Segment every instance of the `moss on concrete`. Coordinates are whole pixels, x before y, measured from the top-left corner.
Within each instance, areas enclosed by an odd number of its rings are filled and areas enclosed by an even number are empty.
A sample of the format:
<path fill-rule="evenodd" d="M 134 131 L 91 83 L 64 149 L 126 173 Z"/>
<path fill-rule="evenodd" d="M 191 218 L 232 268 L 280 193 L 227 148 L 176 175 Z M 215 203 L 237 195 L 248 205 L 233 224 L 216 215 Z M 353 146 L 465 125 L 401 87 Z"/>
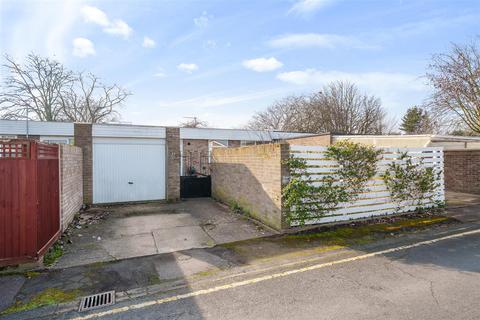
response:
<path fill-rule="evenodd" d="M 293 235 L 286 236 L 285 239 L 290 240 L 323 240 L 326 244 L 347 245 L 360 244 L 371 241 L 375 239 L 376 234 L 387 234 L 396 231 L 400 231 L 410 229 L 417 229 L 447 221 L 449 218 L 442 216 L 433 216 L 429 217 L 423 217 L 412 219 L 404 219 L 395 221 L 391 223 L 381 223 L 367 224 L 355 226 L 341 226 L 331 230 Z"/>
<path fill-rule="evenodd" d="M 151 274 L 149 275 L 148 276 L 148 283 L 149 285 L 153 285 L 160 284 L 162 281 L 158 276 L 157 274 Z"/>
<path fill-rule="evenodd" d="M 447 222 L 451 222 L 451 219 L 443 216 L 425 216 L 414 218 L 400 218 L 388 223 L 366 223 L 354 225 L 350 225 L 327 227 L 323 227 L 314 231 L 309 231 L 301 233 L 279 236 L 271 238 L 255 239 L 223 244 L 221 246 L 231 251 L 241 260 L 247 263 L 281 258 L 287 258 L 311 255 L 334 250 L 346 247 L 367 244 L 371 242 L 393 236 L 395 233 L 408 232 L 423 229 L 430 226 Z"/>
<path fill-rule="evenodd" d="M 37 276 L 41 275 L 41 273 L 36 271 L 28 271 L 24 273 L 24 276 L 29 279 L 33 278 Z"/>
<path fill-rule="evenodd" d="M 49 288 L 42 291 L 30 299 L 26 301 L 16 303 L 3 311 L 0 315 L 5 315 L 18 312 L 30 310 L 36 308 L 43 306 L 69 302 L 75 299 L 82 293 L 78 290 L 65 291 L 55 288 Z"/>
<path fill-rule="evenodd" d="M 207 277 L 215 274 L 222 270 L 218 268 L 209 268 L 209 269 L 195 273 L 194 275 L 193 273 L 193 278 Z"/>

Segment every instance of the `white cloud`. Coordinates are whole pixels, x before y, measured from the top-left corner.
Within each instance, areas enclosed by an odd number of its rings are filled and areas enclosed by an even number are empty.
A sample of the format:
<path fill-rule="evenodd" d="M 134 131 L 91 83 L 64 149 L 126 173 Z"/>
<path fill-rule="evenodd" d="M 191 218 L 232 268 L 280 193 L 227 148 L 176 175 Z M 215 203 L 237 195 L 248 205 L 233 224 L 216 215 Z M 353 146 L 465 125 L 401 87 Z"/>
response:
<path fill-rule="evenodd" d="M 275 58 L 273 57 L 269 57 L 271 58 L 260 58 L 248 60 L 243 61 L 243 66 L 248 69 L 258 72 L 264 72 L 273 71 L 282 67 L 283 63 L 279 61 Z"/>
<path fill-rule="evenodd" d="M 73 53 L 75 56 L 82 57 L 86 57 L 90 55 L 95 55 L 95 50 L 93 42 L 86 38 L 75 38 L 73 41 Z"/>
<path fill-rule="evenodd" d="M 121 36 L 126 39 L 132 34 L 133 30 L 127 23 L 122 20 L 114 20 L 109 26 L 104 28 L 104 32 L 115 35 L 117 35 Z"/>
<path fill-rule="evenodd" d="M 316 69 L 307 69 L 305 70 L 280 73 L 277 77 L 283 81 L 299 85 L 308 85 L 306 84 L 321 85 L 332 81 L 341 80 L 347 80 L 363 86 L 369 87 L 373 89 L 384 86 L 399 86 L 408 87 L 409 89 L 421 91 L 425 89 L 425 85 L 420 81 L 419 77 L 414 75 L 401 73 L 370 72 L 362 73 L 350 73 L 338 71 L 328 71 L 324 72 Z"/>
<path fill-rule="evenodd" d="M 182 100 L 170 101 L 160 101 L 158 106 L 163 107 L 169 107 L 200 108 L 216 107 L 248 101 L 251 101 L 273 96 L 278 94 L 283 91 L 276 89 L 272 89 L 274 90 L 269 90 L 256 92 L 246 93 L 235 95 L 212 94 L 208 95 L 204 95 L 187 99 Z"/>
<path fill-rule="evenodd" d="M 82 10 L 82 14 L 85 22 L 92 23 L 96 24 L 103 27 L 103 31 L 109 34 L 121 36 L 126 39 L 133 33 L 133 29 L 124 21 L 120 19 L 113 20 L 109 19 L 106 13 L 96 7 L 92 6 L 83 6 Z"/>
<path fill-rule="evenodd" d="M 153 75 L 154 77 L 163 78 L 167 76 L 163 69 L 164 68 L 158 68 L 156 73 Z"/>
<path fill-rule="evenodd" d="M 201 16 L 193 19 L 194 23 L 197 27 L 204 28 L 208 26 L 209 24 L 209 22 L 212 17 L 208 15 L 206 11 L 203 11 Z"/>
<path fill-rule="evenodd" d="M 295 48 L 310 47 L 333 48 L 342 46 L 344 47 L 367 48 L 373 48 L 373 46 L 369 46 L 359 40 L 352 37 L 330 34 L 304 33 L 306 34 L 288 34 L 276 37 L 269 41 L 268 44 L 273 47 L 280 48 Z"/>
<path fill-rule="evenodd" d="M 182 63 L 177 66 L 177 67 L 179 70 L 187 73 L 191 73 L 197 70 L 198 70 L 198 66 L 196 64 L 192 63 Z"/>
<path fill-rule="evenodd" d="M 300 70 L 280 73 L 277 77 L 281 81 L 318 90 L 320 86 L 324 85 L 332 81 L 345 80 L 349 81 L 357 85 L 368 93 L 380 97 L 384 105 L 391 108 L 405 108 L 410 105 L 421 103 L 429 92 L 429 88 L 419 76 L 405 73 L 370 72 L 360 73 L 351 73 L 339 71 L 322 71 L 314 69 Z"/>
<path fill-rule="evenodd" d="M 1 15 L 2 40 L 0 40 L 0 52 L 9 54 L 16 59 L 20 60 L 33 51 L 37 54 L 52 58 L 65 64 L 71 56 L 73 33 L 79 17 L 79 13 L 82 5 L 75 1 L 64 1 L 49 5 L 44 2 L 34 1 L 20 7 L 14 17 L 5 17 L 10 13 L 14 13 L 8 7 L 7 3 L 3 2 L 4 6 L 0 9 Z M 18 6 L 18 2 L 9 2 L 12 6 Z"/>
<path fill-rule="evenodd" d="M 146 48 L 154 48 L 156 46 L 156 42 L 152 39 L 146 36 L 145 35 L 143 41 L 142 46 Z"/>
<path fill-rule="evenodd" d="M 85 22 L 94 23 L 104 27 L 109 26 L 110 22 L 106 14 L 101 10 L 93 6 L 90 6 L 86 5 L 81 9 L 82 13 Z"/>
<path fill-rule="evenodd" d="M 216 41 L 212 40 L 208 40 L 204 42 L 203 47 L 207 49 L 213 49 L 217 47 L 217 45 Z"/>
<path fill-rule="evenodd" d="M 310 14 L 314 12 L 324 8 L 330 5 L 337 0 L 297 0 L 295 4 L 293 5 L 289 11 L 289 13 L 292 13 L 302 15 Z"/>

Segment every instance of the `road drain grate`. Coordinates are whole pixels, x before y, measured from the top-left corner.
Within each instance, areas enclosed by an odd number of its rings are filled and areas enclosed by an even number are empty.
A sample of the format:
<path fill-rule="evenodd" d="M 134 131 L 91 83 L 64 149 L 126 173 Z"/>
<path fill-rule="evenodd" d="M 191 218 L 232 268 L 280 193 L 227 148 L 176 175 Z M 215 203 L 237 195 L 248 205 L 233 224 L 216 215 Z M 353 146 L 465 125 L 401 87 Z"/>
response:
<path fill-rule="evenodd" d="M 105 292 L 88 296 L 82 298 L 79 308 L 79 312 L 92 310 L 95 309 L 110 305 L 113 305 L 115 302 L 115 291 L 108 291 L 110 292 Z"/>

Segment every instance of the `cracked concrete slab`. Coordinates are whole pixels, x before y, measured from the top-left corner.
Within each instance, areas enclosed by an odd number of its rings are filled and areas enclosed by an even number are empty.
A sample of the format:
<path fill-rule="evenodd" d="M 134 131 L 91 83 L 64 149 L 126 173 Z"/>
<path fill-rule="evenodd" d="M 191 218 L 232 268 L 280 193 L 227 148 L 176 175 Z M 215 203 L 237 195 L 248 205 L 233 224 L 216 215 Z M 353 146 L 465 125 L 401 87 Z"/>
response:
<path fill-rule="evenodd" d="M 108 254 L 116 259 L 122 259 L 157 254 L 158 252 L 153 235 L 150 233 L 144 233 L 135 235 L 122 237 L 113 239 L 109 239 L 102 241 L 101 245 L 108 253 Z"/>
<path fill-rule="evenodd" d="M 159 253 L 165 253 L 189 249 L 211 247 L 215 245 L 214 240 L 199 226 L 183 226 L 185 227 L 168 228 L 164 228 L 153 231 L 153 235 L 158 252 Z"/>
<path fill-rule="evenodd" d="M 22 287 L 25 282 L 25 277 L 18 275 L 13 275 L 11 276 L 6 276 L 0 277 L 0 311 L 6 308 L 13 303 L 15 297 Z"/>
<path fill-rule="evenodd" d="M 86 215 L 99 215 L 103 217 L 92 224 L 80 225 L 72 230 L 70 239 L 73 242 L 64 246 L 64 254 L 52 268 L 62 268 L 115 260 L 176 251 L 194 248 L 210 247 L 216 244 L 261 237 L 271 235 L 270 231 L 264 230 L 242 216 L 232 212 L 226 206 L 222 205 L 210 198 L 200 198 L 172 203 L 161 203 L 157 202 L 138 204 L 130 204 L 102 207 L 95 207 L 87 211 Z"/>
<path fill-rule="evenodd" d="M 195 226 L 199 224 L 199 221 L 194 218 L 191 214 L 185 213 L 181 213 L 179 214 L 152 214 L 126 217 L 121 219 L 114 219 L 111 224 L 108 224 L 105 231 L 110 233 L 110 236 L 114 238 L 119 237 L 136 235 L 144 233 L 150 233 L 152 230 L 166 228 L 172 228 L 186 226 Z"/>
<path fill-rule="evenodd" d="M 256 228 L 252 228 L 252 223 L 248 221 L 240 221 L 242 220 L 233 222 L 217 224 L 209 224 L 204 226 L 204 230 L 208 233 L 208 235 L 214 239 L 217 244 L 226 243 L 251 239 L 258 238 L 260 234 L 261 236 L 263 231 Z"/>

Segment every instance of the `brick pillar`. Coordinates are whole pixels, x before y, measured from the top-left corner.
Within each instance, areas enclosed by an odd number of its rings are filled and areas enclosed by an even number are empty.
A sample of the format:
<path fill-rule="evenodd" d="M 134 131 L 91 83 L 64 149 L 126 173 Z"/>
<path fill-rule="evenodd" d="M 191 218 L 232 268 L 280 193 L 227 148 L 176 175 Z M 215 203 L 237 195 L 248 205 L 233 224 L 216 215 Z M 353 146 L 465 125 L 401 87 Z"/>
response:
<path fill-rule="evenodd" d="M 181 157 L 180 152 L 180 128 L 171 127 L 166 129 L 166 139 L 167 161 L 167 170 L 166 174 L 167 178 L 167 200 L 174 201 L 179 200 L 180 196 L 180 161 Z"/>
<path fill-rule="evenodd" d="M 88 123 L 74 123 L 74 145 L 80 147 L 82 150 L 83 159 L 82 163 L 83 179 L 83 200 L 85 204 L 92 204 L 93 200 L 93 167 L 92 128 L 92 124 Z"/>

